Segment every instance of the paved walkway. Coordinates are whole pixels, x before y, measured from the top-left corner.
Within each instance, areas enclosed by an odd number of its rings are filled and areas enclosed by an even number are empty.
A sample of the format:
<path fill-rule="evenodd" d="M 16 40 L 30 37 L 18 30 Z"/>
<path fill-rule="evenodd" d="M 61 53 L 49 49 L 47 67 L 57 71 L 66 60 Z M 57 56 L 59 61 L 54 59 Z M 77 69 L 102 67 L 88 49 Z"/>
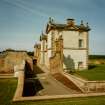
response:
<path fill-rule="evenodd" d="M 71 89 L 67 87 L 63 84 L 54 78 L 51 74 L 43 72 L 40 73 L 39 74 L 38 72 L 37 77 L 43 87 L 43 89 L 38 92 L 38 95 L 60 95 L 73 94 L 80 93 L 78 91 Z M 35 71 L 35 68 L 34 69 Z"/>

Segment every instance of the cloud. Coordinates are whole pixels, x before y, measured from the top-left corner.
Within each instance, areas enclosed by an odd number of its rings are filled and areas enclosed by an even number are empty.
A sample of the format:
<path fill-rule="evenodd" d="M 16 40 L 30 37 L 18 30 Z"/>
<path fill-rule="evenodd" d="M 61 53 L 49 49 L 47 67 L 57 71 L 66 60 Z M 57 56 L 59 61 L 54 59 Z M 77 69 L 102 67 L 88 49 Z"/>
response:
<path fill-rule="evenodd" d="M 42 11 L 38 10 L 37 8 L 33 9 L 27 6 L 26 6 L 24 2 L 17 0 L 19 1 L 15 0 L 16 1 L 10 0 L 4 0 L 5 2 L 13 6 L 15 6 L 24 10 L 31 13 L 39 16 L 43 16 L 48 17 L 48 14 L 46 14 Z"/>

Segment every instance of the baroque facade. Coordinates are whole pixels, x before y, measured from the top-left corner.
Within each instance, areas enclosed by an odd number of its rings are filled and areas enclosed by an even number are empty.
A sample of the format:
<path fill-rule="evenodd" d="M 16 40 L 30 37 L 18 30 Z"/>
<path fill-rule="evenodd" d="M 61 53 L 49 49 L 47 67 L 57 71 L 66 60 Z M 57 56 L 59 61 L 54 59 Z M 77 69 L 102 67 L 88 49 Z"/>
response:
<path fill-rule="evenodd" d="M 73 19 L 67 19 L 66 23 L 64 24 L 59 24 L 55 22 L 54 21 L 53 19 L 49 18 L 49 22 L 48 22 L 46 27 L 45 34 L 42 33 L 41 37 L 40 35 L 40 43 L 35 45 L 34 57 L 36 58 L 39 64 L 43 64 L 47 66 L 52 72 L 56 72 L 60 70 L 71 71 L 69 70 L 79 69 L 79 70 L 83 69 L 87 69 L 88 67 L 88 60 L 89 42 L 89 33 L 90 29 L 88 25 L 88 22 L 85 26 L 82 20 L 80 24 L 81 25 L 76 25 L 75 20 Z"/>

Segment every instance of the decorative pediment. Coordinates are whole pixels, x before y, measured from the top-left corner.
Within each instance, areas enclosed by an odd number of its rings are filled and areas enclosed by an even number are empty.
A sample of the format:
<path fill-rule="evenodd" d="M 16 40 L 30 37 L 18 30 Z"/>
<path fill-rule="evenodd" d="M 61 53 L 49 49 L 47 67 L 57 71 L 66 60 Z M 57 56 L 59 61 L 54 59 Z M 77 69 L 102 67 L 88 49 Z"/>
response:
<path fill-rule="evenodd" d="M 47 24 L 46 31 L 46 33 L 50 33 L 48 32 L 53 29 L 62 30 L 69 30 L 82 31 L 90 31 L 90 27 L 88 26 L 88 22 L 85 26 L 82 20 L 80 25 L 76 25 L 74 21 L 74 19 L 67 19 L 67 24 L 61 24 L 55 23 L 51 21 Z"/>

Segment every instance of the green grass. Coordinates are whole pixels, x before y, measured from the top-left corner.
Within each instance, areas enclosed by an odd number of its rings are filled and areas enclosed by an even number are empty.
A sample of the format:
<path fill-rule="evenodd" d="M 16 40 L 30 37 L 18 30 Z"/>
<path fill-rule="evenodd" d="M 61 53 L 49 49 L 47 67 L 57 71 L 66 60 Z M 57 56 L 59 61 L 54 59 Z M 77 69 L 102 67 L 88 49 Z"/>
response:
<path fill-rule="evenodd" d="M 83 78 L 91 81 L 92 79 L 92 81 L 95 80 L 105 80 L 105 65 L 104 64 L 100 65 L 94 65 L 96 66 L 88 70 L 76 71 L 78 72 L 74 73 L 74 75 L 79 76 Z"/>
<path fill-rule="evenodd" d="M 105 96 L 92 97 L 82 98 L 78 98 L 62 99 L 53 100 L 39 101 L 30 101 L 18 102 L 14 102 L 13 104 L 12 100 L 13 96 L 14 95 L 17 83 L 17 79 L 13 79 L 13 78 L 11 79 L 0 79 L 0 105 L 105 105 Z"/>
<path fill-rule="evenodd" d="M 0 105 L 6 105 L 10 104 L 15 91 L 17 83 L 17 79 L 13 78 L 15 79 L 12 78 L 10 79 L 0 79 Z"/>

